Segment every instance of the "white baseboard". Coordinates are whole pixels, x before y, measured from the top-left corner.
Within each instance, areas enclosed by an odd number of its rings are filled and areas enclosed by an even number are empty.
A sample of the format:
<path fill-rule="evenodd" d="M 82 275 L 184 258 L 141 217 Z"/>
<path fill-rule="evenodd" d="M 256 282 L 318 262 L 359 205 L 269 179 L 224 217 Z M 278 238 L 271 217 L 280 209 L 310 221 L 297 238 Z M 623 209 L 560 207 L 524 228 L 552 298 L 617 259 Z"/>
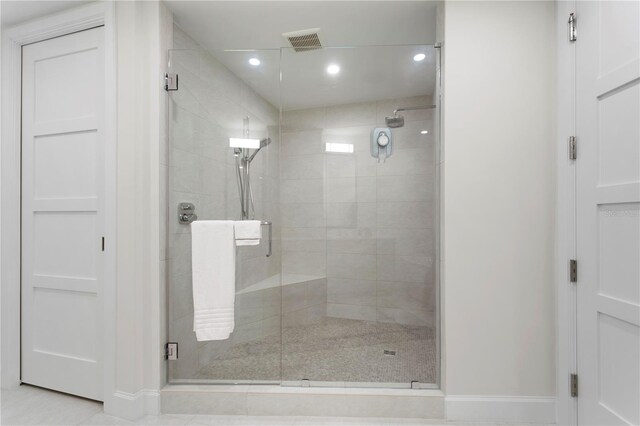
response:
<path fill-rule="evenodd" d="M 150 390 L 144 389 L 135 393 L 129 393 L 121 391 L 116 391 L 113 395 L 109 404 L 105 404 L 105 413 L 111 415 L 129 420 L 136 420 L 148 415 L 158 415 L 160 412 L 160 393 L 155 390 Z"/>
<path fill-rule="evenodd" d="M 555 397 L 521 397 L 499 396 L 477 396 L 462 395 L 458 396 L 445 396 L 446 420 L 467 421 L 505 421 L 555 424 Z"/>
<path fill-rule="evenodd" d="M 160 392 L 156 390 L 143 390 L 144 396 L 145 415 L 160 415 Z"/>

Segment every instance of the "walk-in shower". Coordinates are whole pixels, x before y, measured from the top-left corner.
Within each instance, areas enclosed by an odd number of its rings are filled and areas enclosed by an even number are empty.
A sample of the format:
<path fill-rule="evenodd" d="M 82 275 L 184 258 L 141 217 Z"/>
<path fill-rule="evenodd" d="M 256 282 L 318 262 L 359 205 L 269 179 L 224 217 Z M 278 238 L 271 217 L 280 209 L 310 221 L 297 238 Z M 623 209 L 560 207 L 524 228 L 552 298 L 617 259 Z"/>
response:
<path fill-rule="evenodd" d="M 439 382 L 438 285 L 439 248 L 438 241 L 439 156 L 438 133 L 439 87 L 437 68 L 438 49 L 428 45 L 373 46 L 337 48 L 325 47 L 304 51 L 287 48 L 268 50 L 209 50 L 201 47 L 178 27 L 174 28 L 174 49 L 170 51 L 170 72 L 180 75 L 180 90 L 168 93 L 170 114 L 169 195 L 170 211 L 187 204 L 200 220 L 258 220 L 270 224 L 271 236 L 264 232 L 260 245 L 236 248 L 235 327 L 228 340 L 198 342 L 194 336 L 190 224 L 174 219 L 169 224 L 167 266 L 168 340 L 179 344 L 178 359 L 168 361 L 169 384 L 266 384 L 289 386 L 435 388 Z M 372 129 L 387 129 L 375 134 L 379 158 L 383 147 L 393 144 L 393 156 L 385 162 L 390 150 L 378 161 L 371 153 Z M 412 60 L 418 52 L 426 56 L 420 63 Z M 329 73 L 329 65 L 338 65 L 338 73 Z"/>

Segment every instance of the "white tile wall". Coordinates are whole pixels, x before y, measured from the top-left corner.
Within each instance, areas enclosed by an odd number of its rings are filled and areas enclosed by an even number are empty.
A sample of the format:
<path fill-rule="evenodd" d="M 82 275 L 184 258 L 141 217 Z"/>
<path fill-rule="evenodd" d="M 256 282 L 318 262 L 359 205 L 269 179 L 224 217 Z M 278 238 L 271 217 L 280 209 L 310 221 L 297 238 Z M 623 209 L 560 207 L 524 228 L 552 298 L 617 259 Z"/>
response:
<path fill-rule="evenodd" d="M 325 227 L 326 225 L 324 205 L 323 203 L 309 203 L 305 204 L 299 203 L 290 203 L 292 204 L 281 205 L 281 219 L 283 227 L 296 228 L 319 227 Z"/>
<path fill-rule="evenodd" d="M 352 203 L 356 202 L 356 177 L 328 177 L 325 179 L 326 191 L 326 203 Z"/>
<path fill-rule="evenodd" d="M 293 251 L 284 253 L 282 264 L 283 274 L 295 274 L 319 276 L 326 276 L 327 267 L 326 262 L 326 255 L 321 252 L 312 252 Z"/>
<path fill-rule="evenodd" d="M 326 176 L 333 178 L 348 177 L 355 178 L 356 174 L 356 160 L 354 154 L 342 154 L 336 153 L 332 154 L 328 153 L 323 157 L 325 158 Z"/>
<path fill-rule="evenodd" d="M 376 280 L 371 280 L 332 278 L 327 278 L 328 303 L 337 304 L 355 305 L 372 306 L 376 306 Z"/>
<path fill-rule="evenodd" d="M 327 253 L 327 271 L 328 277 L 349 278 L 354 279 L 377 280 L 377 275 L 376 256 L 369 254 L 335 253 Z"/>
<path fill-rule="evenodd" d="M 281 194 L 280 202 L 283 204 L 300 203 L 322 203 L 324 200 L 324 183 L 322 179 L 294 179 L 290 180 L 280 180 Z"/>
<path fill-rule="evenodd" d="M 325 253 L 327 248 L 326 239 L 326 231 L 324 227 L 318 228 L 282 228 L 281 234 L 282 242 L 282 250 L 289 252 L 314 252 Z"/>
<path fill-rule="evenodd" d="M 315 178 L 320 179 L 324 179 L 324 155 L 320 154 L 316 154 L 314 155 L 305 155 L 293 156 L 282 158 L 280 168 L 280 175 L 282 179 L 310 179 Z"/>
<path fill-rule="evenodd" d="M 326 203 L 326 225 L 330 228 L 355 228 L 358 224 L 358 205 L 354 202 L 345 202 L 341 203 Z"/>
<path fill-rule="evenodd" d="M 367 306 L 348 304 L 327 303 L 327 315 L 331 317 L 343 318 L 350 319 L 368 321 L 376 321 L 376 306 Z"/>
<path fill-rule="evenodd" d="M 282 133 L 281 156 L 284 157 L 314 154 L 321 154 L 323 150 L 321 138 L 321 130 L 306 130 L 293 133 Z"/>
<path fill-rule="evenodd" d="M 435 280 L 434 276 L 435 236 L 433 227 L 435 214 L 435 164 L 433 111 L 412 111 L 404 113 L 406 126 L 393 130 L 394 155 L 384 163 L 378 163 L 369 153 L 370 133 L 373 127 L 384 127 L 384 118 L 400 106 L 430 105 L 431 96 L 408 98 L 285 112 L 283 116 L 283 144 L 280 175 L 282 192 L 281 205 L 284 228 L 283 271 L 309 274 L 324 271 L 327 277 L 328 316 L 417 325 L 432 324 L 435 310 Z M 323 153 L 325 143 L 353 143 L 354 153 Z"/>
<path fill-rule="evenodd" d="M 330 253 L 348 253 L 377 254 L 377 247 L 376 228 L 362 228 L 341 228 L 327 229 L 327 248 Z"/>

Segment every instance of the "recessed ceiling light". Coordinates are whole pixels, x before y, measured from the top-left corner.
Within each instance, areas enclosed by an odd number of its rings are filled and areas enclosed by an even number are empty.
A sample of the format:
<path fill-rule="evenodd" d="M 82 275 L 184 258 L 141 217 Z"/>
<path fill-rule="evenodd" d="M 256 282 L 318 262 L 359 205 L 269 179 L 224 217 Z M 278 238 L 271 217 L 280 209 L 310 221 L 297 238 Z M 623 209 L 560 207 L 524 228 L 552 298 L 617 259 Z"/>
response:
<path fill-rule="evenodd" d="M 413 58 L 414 61 L 419 62 L 425 59 L 426 57 L 427 56 L 423 53 L 417 53 Z"/>
<path fill-rule="evenodd" d="M 428 134 L 428 130 L 423 130 L 419 133 L 424 134 Z"/>
<path fill-rule="evenodd" d="M 257 66 L 261 64 L 261 62 L 258 58 L 252 57 L 254 58 L 250 58 L 248 62 L 249 62 L 249 64 L 253 66 Z"/>
<path fill-rule="evenodd" d="M 327 67 L 327 73 L 331 74 L 332 75 L 338 74 L 340 72 L 340 68 L 339 66 L 335 64 L 332 64 Z"/>

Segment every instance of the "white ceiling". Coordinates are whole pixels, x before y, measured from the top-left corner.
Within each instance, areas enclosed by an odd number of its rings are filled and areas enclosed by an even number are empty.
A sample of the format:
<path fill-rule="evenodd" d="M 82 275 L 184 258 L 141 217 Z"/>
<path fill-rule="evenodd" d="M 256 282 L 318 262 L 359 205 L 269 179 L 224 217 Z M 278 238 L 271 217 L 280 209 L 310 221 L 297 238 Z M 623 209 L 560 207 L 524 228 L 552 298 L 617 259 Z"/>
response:
<path fill-rule="evenodd" d="M 15 1 L 7 0 L 0 0 L 0 9 L 1 23 L 2 27 L 7 27 L 33 19 L 64 10 L 89 2 L 88 1 L 78 0 L 56 1 L 58 0 L 38 1 L 19 0 Z"/>
<path fill-rule="evenodd" d="M 170 0 L 165 2 L 173 12 L 176 23 L 208 49 L 262 49 L 287 47 L 281 33 L 310 28 L 321 28 L 321 38 L 325 46 L 353 46 L 415 44 L 427 44 L 435 42 L 436 32 L 435 26 L 436 2 L 429 1 L 221 1 Z"/>
<path fill-rule="evenodd" d="M 288 110 L 421 95 L 433 93 L 435 81 L 435 56 L 433 48 L 426 45 L 435 43 L 436 31 L 436 2 L 425 1 L 190 1 L 171 0 L 166 3 L 173 12 L 175 23 L 274 106 L 279 106 L 280 102 L 279 73 L 282 68 L 282 101 L 284 110 Z M 320 39 L 325 49 L 299 53 L 287 48 L 282 53 L 282 60 L 278 50 L 265 50 L 289 46 L 281 33 L 308 28 L 320 28 Z M 341 66 L 341 73 L 330 77 L 325 71 L 330 62 Z M 414 54 L 419 52 L 427 53 L 427 59 L 418 63 L 413 61 Z M 262 63 L 259 67 L 251 67 L 247 61 L 254 56 L 260 58 Z M 230 49 L 257 49 L 257 52 L 229 52 Z M 344 46 L 362 46 L 345 50 Z"/>
<path fill-rule="evenodd" d="M 282 105 L 287 110 L 420 95 L 433 93 L 435 81 L 435 57 L 433 48 L 426 45 L 435 43 L 436 31 L 436 1 L 209 1 L 171 0 L 166 3 L 173 13 L 175 21 L 181 28 L 274 106 Z M 89 2 L 82 0 L 11 1 L 1 0 L 1 26 L 9 26 L 74 7 Z M 320 39 L 325 49 L 300 53 L 286 48 L 280 57 L 279 47 L 290 47 L 281 33 L 308 28 L 320 28 Z M 341 66 L 341 73 L 330 77 L 325 71 L 330 62 Z M 417 52 L 427 53 L 427 59 L 419 63 L 413 62 L 412 57 Z M 262 60 L 260 67 L 251 67 L 247 61 L 254 56 Z M 224 52 L 230 49 L 257 49 L 257 52 Z M 345 49 L 344 46 L 367 46 Z M 282 68 L 282 91 L 279 85 Z"/>

